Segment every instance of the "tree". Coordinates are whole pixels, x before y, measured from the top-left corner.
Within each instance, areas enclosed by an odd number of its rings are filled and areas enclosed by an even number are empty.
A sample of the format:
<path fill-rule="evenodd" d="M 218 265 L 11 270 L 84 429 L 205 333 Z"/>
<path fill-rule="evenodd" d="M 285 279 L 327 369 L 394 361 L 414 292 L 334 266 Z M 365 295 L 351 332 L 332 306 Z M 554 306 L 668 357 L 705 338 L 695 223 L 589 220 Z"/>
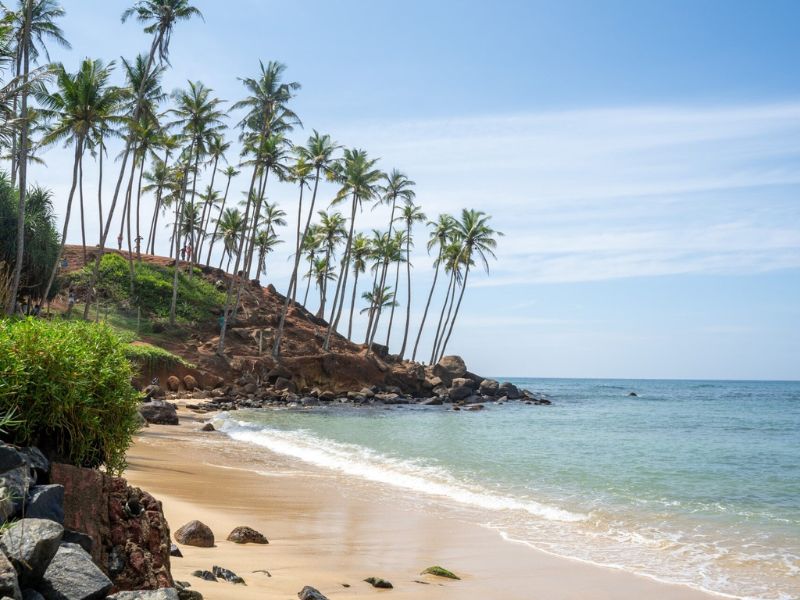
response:
<path fill-rule="evenodd" d="M 320 221 L 316 230 L 318 246 L 324 250 L 324 262 L 330 267 L 333 263 L 336 248 L 345 237 L 347 232 L 344 227 L 345 219 L 339 212 L 335 213 L 329 214 L 324 211 L 319 211 Z M 327 298 L 327 279 L 323 281 L 324 288 L 321 297 L 321 302 L 317 314 L 320 319 L 324 316 L 325 302 Z"/>
<path fill-rule="evenodd" d="M 220 261 L 219 268 L 222 268 L 222 264 L 226 255 L 228 256 L 228 264 L 225 271 L 229 270 L 230 260 L 236 252 L 240 239 L 244 232 L 244 221 L 242 213 L 237 209 L 232 209 L 228 208 L 223 211 L 217 220 L 214 238 L 222 240 L 223 244 L 223 252 Z"/>
<path fill-rule="evenodd" d="M 214 190 L 215 179 L 220 159 L 226 160 L 224 154 L 230 147 L 230 142 L 225 142 L 224 138 L 220 135 L 216 135 L 209 141 L 208 150 L 209 163 L 212 173 L 211 180 L 206 191 L 202 222 L 202 230 L 206 231 L 211 219 L 211 212 L 215 202 L 219 200 L 219 193 Z M 198 258 L 200 257 L 204 246 L 205 238 L 204 236 L 197 251 Z"/>
<path fill-rule="evenodd" d="M 426 320 L 437 281 L 444 250 L 449 243 L 454 231 L 455 223 L 454 219 L 449 215 L 445 214 L 441 214 L 436 221 L 429 222 L 428 226 L 432 227 L 431 235 L 427 244 L 427 249 L 429 253 L 435 246 L 438 246 L 437 258 L 434 262 L 435 271 L 433 280 L 413 349 L 411 360 L 415 360 L 419 344 Z"/>
<path fill-rule="evenodd" d="M 224 214 L 226 204 L 230 186 L 231 179 L 239 174 L 241 172 L 236 170 L 233 166 L 229 166 L 222 172 L 226 177 L 226 184 L 225 191 L 220 208 L 220 215 Z M 215 228 L 211 238 L 211 244 L 210 242 L 206 262 L 206 266 L 210 266 L 210 260 L 214 244 L 217 238 L 217 234 L 219 226 L 219 218 L 215 222 Z"/>
<path fill-rule="evenodd" d="M 320 176 L 324 175 L 333 177 L 336 161 L 334 154 L 339 147 L 328 135 L 321 135 L 314 129 L 305 146 L 295 149 L 301 159 L 314 167 L 314 183 L 312 197 L 298 250 L 295 254 L 294 263 L 289 285 L 282 310 L 278 328 L 276 333 L 272 352 L 273 358 L 277 359 L 280 354 L 280 347 L 290 300 L 294 300 L 296 294 L 299 265 L 303 247 L 309 236 L 311 228 L 311 221 L 314 211 Z M 307 300 L 308 286 L 305 296 Z M 302 197 L 302 183 L 301 185 L 301 199 Z"/>
<path fill-rule="evenodd" d="M 407 283 L 406 319 L 405 321 L 403 341 L 399 353 L 401 360 L 405 353 L 408 337 L 410 321 L 411 293 L 411 272 L 410 249 L 413 244 L 412 229 L 415 223 L 423 222 L 426 218 L 420 207 L 416 206 L 413 202 L 407 200 L 401 210 L 398 220 L 405 224 L 406 259 Z"/>
<path fill-rule="evenodd" d="M 269 226 L 259 231 L 256 239 L 256 243 L 258 251 L 257 269 L 256 278 L 262 274 L 266 276 L 267 272 L 266 267 L 266 256 L 271 253 L 277 245 L 282 242 Z"/>
<path fill-rule="evenodd" d="M 174 27 L 177 22 L 188 20 L 196 16 L 202 16 L 199 10 L 191 5 L 188 0 L 140 0 L 122 14 L 123 23 L 132 16 L 145 25 L 144 31 L 153 36 L 144 74 L 131 116 L 131 122 L 138 122 L 144 102 L 145 82 L 157 56 L 160 63 L 168 63 L 169 47 Z M 88 318 L 92 296 L 99 274 L 100 266 L 117 201 L 131 151 L 135 152 L 135 138 L 131 135 L 127 135 L 120 170 L 107 219 L 101 233 L 99 246 L 92 275 L 88 286 L 83 318 Z"/>
<path fill-rule="evenodd" d="M 391 288 L 396 297 L 399 284 L 400 266 L 405 260 L 403 252 L 403 247 L 406 241 L 405 232 L 401 230 L 398 230 L 390 237 L 391 243 L 388 247 L 388 253 L 385 257 L 384 265 L 396 264 L 396 273 L 393 287 Z M 385 345 L 389 349 L 394 314 L 397 302 L 391 308 L 390 317 L 387 329 L 386 341 Z M 374 328 L 377 330 L 381 310 L 380 306 L 377 311 Z"/>
<path fill-rule="evenodd" d="M 353 242 L 352 253 L 353 285 L 350 312 L 348 323 L 348 339 L 352 339 L 352 330 L 354 311 L 358 285 L 359 274 L 366 272 L 366 262 L 372 251 L 370 240 L 363 233 L 358 233 Z"/>
<path fill-rule="evenodd" d="M 475 257 L 479 259 L 488 274 L 489 270 L 487 255 L 496 258 L 494 251 L 497 245 L 496 236 L 505 235 L 491 228 L 488 223 L 491 217 L 480 211 L 463 209 L 461 218 L 456 224 L 456 236 L 461 244 L 460 259 L 465 261 L 465 270 L 458 301 L 438 358 L 443 356 L 454 327 L 464 295 L 471 266 Z"/>
<path fill-rule="evenodd" d="M 376 320 L 374 317 L 376 312 L 382 309 L 389 308 L 395 305 L 394 294 L 388 287 L 379 288 L 375 287 L 372 291 L 363 293 L 361 297 L 367 301 L 368 305 L 359 312 L 363 313 L 368 313 L 371 322 Z"/>

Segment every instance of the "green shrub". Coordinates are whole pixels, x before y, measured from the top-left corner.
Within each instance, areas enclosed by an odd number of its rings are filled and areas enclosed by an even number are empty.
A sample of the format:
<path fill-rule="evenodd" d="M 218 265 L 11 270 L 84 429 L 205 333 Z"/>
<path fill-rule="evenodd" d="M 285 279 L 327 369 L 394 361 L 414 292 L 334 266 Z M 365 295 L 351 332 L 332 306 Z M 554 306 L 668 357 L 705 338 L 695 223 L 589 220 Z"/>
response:
<path fill-rule="evenodd" d="M 126 345 L 125 351 L 126 355 L 130 360 L 143 369 L 155 369 L 161 367 L 170 367 L 177 366 L 194 367 L 182 358 L 168 351 L 153 345 L 145 343 L 137 342 L 138 343 Z"/>
<path fill-rule="evenodd" d="M 126 259 L 116 253 L 108 253 L 102 257 L 98 289 L 101 295 L 119 304 L 142 308 L 144 315 L 164 319 L 168 318 L 172 295 L 174 268 L 151 265 L 146 263 L 137 264 L 135 282 L 136 298 L 130 297 L 130 270 Z M 178 280 L 178 298 L 176 308 L 176 317 L 182 321 L 200 321 L 212 318 L 212 312 L 217 311 L 223 306 L 225 295 L 203 278 L 199 269 L 195 269 L 191 280 L 186 273 L 180 272 Z M 71 276 L 71 284 L 81 287 L 87 284 L 90 278 L 92 266 L 88 266 Z"/>
<path fill-rule="evenodd" d="M 30 318 L 26 319 L 8 319 L 0 321 L 0 414 L 13 414 L 18 421 L 0 435 L 4 441 L 21 445 L 36 445 L 51 456 L 78 466 L 96 467 L 104 464 L 110 472 L 119 472 L 125 467 L 125 454 L 138 427 L 138 395 L 131 385 L 133 368 L 126 355 L 126 346 L 108 326 L 79 321 L 48 321 Z"/>

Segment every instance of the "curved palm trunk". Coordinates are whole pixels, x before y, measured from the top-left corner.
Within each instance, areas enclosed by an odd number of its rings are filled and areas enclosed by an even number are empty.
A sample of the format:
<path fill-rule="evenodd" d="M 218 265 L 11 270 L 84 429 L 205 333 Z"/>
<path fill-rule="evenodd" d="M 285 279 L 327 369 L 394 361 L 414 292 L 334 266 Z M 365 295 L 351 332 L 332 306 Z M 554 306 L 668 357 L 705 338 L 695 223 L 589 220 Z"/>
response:
<path fill-rule="evenodd" d="M 133 201 L 133 186 L 136 169 L 136 162 L 135 157 L 131 164 L 131 174 L 129 180 L 127 192 L 127 238 L 128 258 L 130 277 L 130 293 L 132 299 L 135 295 L 135 269 L 133 255 L 131 221 L 131 213 Z"/>
<path fill-rule="evenodd" d="M 386 346 L 388 350 L 390 343 L 390 339 L 396 305 L 396 301 L 395 301 L 399 284 L 400 263 L 398 260 L 396 267 L 396 273 L 395 284 L 393 290 L 394 295 L 390 313 L 390 319 L 387 330 Z"/>
<path fill-rule="evenodd" d="M 410 224 L 407 231 L 406 246 L 407 282 L 407 295 L 406 316 L 403 340 L 399 353 L 399 357 L 402 359 L 405 353 L 408 337 L 410 318 L 411 294 L 411 272 L 410 253 L 411 229 Z"/>
<path fill-rule="evenodd" d="M 429 361 L 430 364 L 434 364 L 434 360 L 439 343 L 439 340 L 446 310 L 450 301 L 451 293 L 454 289 L 455 279 L 455 274 L 454 270 L 451 274 L 441 312 L 439 318 Z"/>
<path fill-rule="evenodd" d="M 459 295 L 459 299 L 454 312 L 447 335 L 442 346 L 439 356 L 440 361 L 445 351 L 454 327 L 455 322 L 462 302 L 467 284 L 468 275 L 470 270 L 469 267 L 469 261 L 467 264 L 465 271 L 464 279 L 461 286 L 461 291 Z"/>
<path fill-rule="evenodd" d="M 206 266 L 210 266 L 210 259 L 215 241 L 218 233 L 219 223 L 219 218 L 221 218 L 223 214 L 227 198 L 230 185 L 231 177 L 228 177 L 226 188 L 219 214 L 211 240 L 208 251 L 206 262 Z M 210 221 L 210 214 L 209 219 Z M 223 256 L 224 258 L 224 251 Z M 221 261 L 220 266 L 221 268 Z"/>
<path fill-rule="evenodd" d="M 209 197 L 206 199 L 201 217 L 201 230 L 203 234 L 200 240 L 196 254 L 198 257 L 201 256 L 205 240 L 205 232 L 211 216 L 211 207 L 210 203 L 213 192 L 213 188 L 219 157 L 218 155 L 214 161 L 211 181 L 209 185 Z"/>
<path fill-rule="evenodd" d="M 421 337 L 427 317 L 427 316 L 434 292 L 436 285 L 440 268 L 441 259 L 443 251 L 441 247 L 440 248 L 436 264 L 435 274 L 427 300 L 423 315 L 413 349 L 411 360 L 414 361 L 415 359 Z"/>
<path fill-rule="evenodd" d="M 76 141 L 73 170 L 72 181 L 66 209 L 63 230 L 59 250 L 43 295 L 43 300 L 47 301 L 51 289 L 60 265 L 68 231 L 72 205 L 77 185 L 80 159 L 83 142 L 82 138 Z M 23 183 L 24 166 L 20 165 L 20 183 Z"/>
<path fill-rule="evenodd" d="M 352 330 L 354 311 L 357 292 L 358 282 L 358 278 L 359 274 L 358 269 L 354 266 L 354 275 L 353 288 L 351 298 L 351 302 L 349 318 L 348 325 L 348 332 L 347 336 L 348 340 L 352 338 Z"/>
<path fill-rule="evenodd" d="M 83 172 L 82 168 L 83 150 L 79 160 L 79 173 L 78 180 L 79 200 L 81 223 L 82 251 L 83 263 L 86 264 L 87 260 L 85 224 L 84 204 L 83 185 Z"/>
<path fill-rule="evenodd" d="M 374 300 L 367 315 L 369 315 L 367 329 L 364 344 L 369 344 L 374 320 L 375 312 L 375 305 Z M 375 274 L 373 279 L 373 283 L 372 290 L 374 295 L 377 288 L 378 275 L 379 269 L 376 263 L 375 268 Z"/>
<path fill-rule="evenodd" d="M 103 168 L 103 151 L 104 147 L 103 142 L 101 137 L 100 141 L 99 160 L 98 194 L 99 226 L 102 227 L 103 219 L 102 194 Z"/>
<path fill-rule="evenodd" d="M 310 289 L 311 276 L 312 272 L 312 268 L 310 266 L 306 277 L 307 279 L 307 285 L 304 296 L 303 305 L 305 308 L 307 305 L 308 297 Z"/>
<path fill-rule="evenodd" d="M 249 277 L 257 234 L 257 230 L 260 217 L 260 211 L 263 201 L 269 173 L 269 167 L 267 167 L 262 174 L 257 199 L 256 209 L 254 212 L 251 235 L 248 252 L 243 270 L 243 276 L 240 282 L 237 290 L 236 299 L 233 310 L 233 315 L 237 314 L 240 304 L 242 290 L 245 282 Z M 245 231 L 248 229 L 245 224 Z"/>
<path fill-rule="evenodd" d="M 153 215 L 145 251 L 150 254 L 155 255 L 155 251 L 154 247 L 157 228 L 158 218 L 162 205 L 162 195 L 163 189 L 161 185 L 158 185 L 156 192 L 156 198 Z"/>
<path fill-rule="evenodd" d="M 301 240 L 301 228 L 302 212 L 304 183 L 301 179 L 300 186 L 300 191 L 298 207 L 298 216 L 296 232 L 296 239 L 295 256 L 298 256 L 300 252 Z M 293 302 L 295 296 L 296 282 L 296 273 L 293 273 L 290 279 L 289 289 L 287 291 L 287 298 L 291 297 Z"/>
<path fill-rule="evenodd" d="M 182 220 L 187 189 L 187 183 L 189 167 L 188 162 L 184 169 L 184 174 L 182 186 L 182 192 L 179 198 L 175 200 L 176 206 L 176 211 L 173 235 L 173 242 L 175 254 L 172 295 L 169 315 L 170 325 L 174 326 L 176 317 L 177 300 L 177 296 L 180 266 L 180 246 L 182 226 Z M 194 149 L 194 140 L 191 141 L 188 157 L 190 160 Z"/>
<path fill-rule="evenodd" d="M 193 172 L 192 190 L 190 203 L 194 206 L 196 191 L 196 186 L 199 175 L 199 167 L 200 149 L 199 144 L 195 144 L 195 160 Z M 193 222 L 190 226 L 190 250 L 191 254 L 188 258 L 189 268 L 188 278 L 192 279 L 196 255 L 195 249 L 194 228 Z M 173 292 L 177 294 L 177 289 Z"/>
<path fill-rule="evenodd" d="M 116 205 L 131 151 L 136 152 L 137 142 L 130 132 L 127 138 L 121 166 L 105 227 L 103 228 L 93 270 L 87 290 L 83 318 L 88 319 L 92 298 L 92 292 L 95 288 L 99 275 L 101 261 L 105 250 L 105 246 L 112 222 L 113 215 Z M 138 121 L 142 108 L 145 85 L 154 61 L 156 52 L 160 46 L 163 38 L 163 30 L 159 30 L 153 38 L 144 74 L 137 95 L 137 99 L 132 118 L 134 122 Z"/>
<path fill-rule="evenodd" d="M 438 361 L 438 358 L 443 341 L 450 322 L 458 286 L 458 281 L 454 280 L 453 286 L 449 300 L 449 304 L 446 317 L 445 318 L 443 324 L 437 343 L 433 362 Z"/>
<path fill-rule="evenodd" d="M 141 263 L 141 243 L 142 239 L 140 229 L 140 203 L 141 199 L 142 185 L 145 163 L 145 158 L 143 154 L 141 161 L 137 186 L 136 217 L 136 232 L 135 245 L 138 263 Z"/>
<path fill-rule="evenodd" d="M 229 272 L 230 267 L 230 263 L 233 255 L 233 252 L 228 252 L 228 260 L 226 266 L 226 272 Z M 220 262 L 220 267 L 221 269 L 222 260 Z M 223 261 L 224 259 L 224 253 L 223 255 Z"/>
<path fill-rule="evenodd" d="M 275 335 L 272 353 L 273 358 L 277 359 L 280 354 L 280 347 L 290 300 L 290 294 L 287 292 L 279 323 L 278 330 Z M 314 188 L 306 222 L 301 240 L 305 239 L 308 234 L 314 209 L 321 169 L 318 165 L 316 169 Z M 296 254 L 292 274 L 290 279 L 291 301 L 294 302 L 295 298 L 294 290 L 296 290 L 298 277 L 300 258 L 299 245 Z M 306 291 L 303 304 L 305 307 L 311 280 L 309 280 Z"/>
<path fill-rule="evenodd" d="M 338 280 L 332 306 L 331 314 L 328 328 L 323 345 L 323 349 L 327 351 L 329 348 L 330 337 L 332 333 L 336 328 L 341 311 L 337 314 L 337 304 L 340 303 L 340 291 L 341 293 L 341 303 L 342 305 L 347 282 L 347 277 L 349 269 L 350 256 L 354 231 L 354 224 L 358 203 L 358 197 L 354 191 L 351 214 L 350 225 L 347 242 L 344 255 L 342 261 L 342 273 Z"/>

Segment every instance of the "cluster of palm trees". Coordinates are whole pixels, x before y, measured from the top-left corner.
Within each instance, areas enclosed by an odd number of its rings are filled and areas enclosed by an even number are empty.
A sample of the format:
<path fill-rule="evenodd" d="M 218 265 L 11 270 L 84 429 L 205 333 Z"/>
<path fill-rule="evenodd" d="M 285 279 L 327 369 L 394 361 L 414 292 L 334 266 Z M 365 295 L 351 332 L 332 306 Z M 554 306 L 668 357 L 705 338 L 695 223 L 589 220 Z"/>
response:
<path fill-rule="evenodd" d="M 330 136 L 313 131 L 304 144 L 294 144 L 289 138 L 302 123 L 290 106 L 300 84 L 284 80 L 286 67 L 278 62 L 261 63 L 256 77 L 242 79 L 244 98 L 228 106 L 200 81 L 189 81 L 187 87 L 167 95 L 160 82 L 169 65 L 169 48 L 175 25 L 201 14 L 186 0 L 140 0 L 123 13 L 123 21 L 134 17 L 151 37 L 149 53 L 121 62 L 124 85 L 111 84 L 117 64 L 86 58 L 75 73 L 52 63 L 32 72 L 29 63 L 46 54 L 47 41 L 69 46 L 57 22 L 64 12 L 56 0 L 17 0 L 17 5 L 7 9 L 0 40 L 7 42 L 0 50 L 13 60 L 14 77 L 0 92 L 4 120 L 0 144 L 10 149 L 12 183 L 18 179 L 23 212 L 26 169 L 38 150 L 61 142 L 73 153 L 71 184 L 66 203 L 61 248 L 66 240 L 76 196 L 84 255 L 87 259 L 85 221 L 95 209 L 101 228 L 91 282 L 87 289 L 84 316 L 88 313 L 99 283 L 100 262 L 113 230 L 119 247 L 127 246 L 132 299 L 136 297 L 135 273 L 142 254 L 155 253 L 160 219 L 169 214 L 170 254 L 175 260 L 170 320 L 174 324 L 181 271 L 192 277 L 195 265 L 216 266 L 230 272 L 217 351 L 223 353 L 228 322 L 238 313 L 244 281 L 266 274 L 268 257 L 281 241 L 291 243 L 292 270 L 273 345 L 273 356 L 279 357 L 288 310 L 301 299 L 306 306 L 312 282 L 318 295 L 317 316 L 327 322 L 322 345 L 326 351 L 339 330 L 352 339 L 360 283 L 369 282 L 357 312 L 367 318 L 365 342 L 371 352 L 376 343 L 389 347 L 393 332 L 403 331 L 398 355 L 416 357 L 426 323 L 435 321 L 431 310 L 441 272 L 447 279 L 429 360 L 436 361 L 446 350 L 464 295 L 471 268 L 478 262 L 487 269 L 499 234 L 489 226 L 489 217 L 480 211 L 465 210 L 457 217 L 442 215 L 429 223 L 428 251 L 434 253 L 434 276 L 417 334 L 411 332 L 413 228 L 428 219 L 416 203 L 415 183 L 397 169 L 385 173 L 365 150 L 341 147 Z M 279 183 L 297 186 L 297 229 L 280 241 L 277 230 L 287 224 L 285 211 L 267 198 L 267 188 Z M 359 231 L 358 224 L 363 206 L 386 207 L 386 230 Z M 123 147 L 116 159 L 113 195 L 103 198 L 103 177 L 110 139 Z M 84 192 L 83 162 L 87 155 L 97 162 L 96 207 L 92 210 Z M 236 125 L 240 159 L 228 165 L 231 148 L 226 121 L 229 112 L 243 115 Z M 230 197 L 231 182 L 243 173 L 248 184 L 239 203 Z M 46 299 L 59 271 L 59 261 L 54 261 L 44 293 Z M 331 186 L 330 202 L 323 208 L 322 194 Z"/>

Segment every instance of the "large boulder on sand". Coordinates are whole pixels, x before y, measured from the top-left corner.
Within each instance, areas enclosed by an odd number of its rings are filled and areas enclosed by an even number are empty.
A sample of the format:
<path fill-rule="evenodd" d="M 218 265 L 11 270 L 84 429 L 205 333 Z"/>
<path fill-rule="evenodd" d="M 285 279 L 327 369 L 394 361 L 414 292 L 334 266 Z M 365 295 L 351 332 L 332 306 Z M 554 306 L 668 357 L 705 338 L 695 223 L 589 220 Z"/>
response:
<path fill-rule="evenodd" d="M 432 371 L 434 376 L 439 377 L 445 385 L 450 386 L 454 378 L 461 378 L 465 376 L 467 372 L 466 364 L 461 357 L 453 355 L 451 356 L 445 356 L 434 366 Z"/>
<path fill-rule="evenodd" d="M 234 528 L 227 538 L 227 540 L 238 544 L 254 543 L 257 544 L 268 544 L 267 538 L 261 533 L 247 526 L 240 526 L 235 528 Z"/>
<path fill-rule="evenodd" d="M 153 401 L 153 402 L 142 404 L 139 409 L 140 413 L 148 423 L 155 424 L 174 425 L 178 425 L 178 419 L 176 407 L 170 403 L 162 401 Z"/>
<path fill-rule="evenodd" d="M 327 600 L 329 599 L 316 589 L 310 586 L 305 586 L 297 595 L 300 600 Z"/>
<path fill-rule="evenodd" d="M 199 388 L 198 383 L 194 376 L 188 374 L 183 377 L 183 384 L 187 391 L 193 391 Z"/>
<path fill-rule="evenodd" d="M 214 534 L 208 526 L 197 520 L 193 520 L 179 528 L 174 534 L 175 540 L 182 544 L 199 547 L 214 547 Z"/>
<path fill-rule="evenodd" d="M 170 391 L 175 392 L 179 391 L 181 380 L 176 376 L 172 375 L 168 377 L 166 383 L 167 387 Z"/>

